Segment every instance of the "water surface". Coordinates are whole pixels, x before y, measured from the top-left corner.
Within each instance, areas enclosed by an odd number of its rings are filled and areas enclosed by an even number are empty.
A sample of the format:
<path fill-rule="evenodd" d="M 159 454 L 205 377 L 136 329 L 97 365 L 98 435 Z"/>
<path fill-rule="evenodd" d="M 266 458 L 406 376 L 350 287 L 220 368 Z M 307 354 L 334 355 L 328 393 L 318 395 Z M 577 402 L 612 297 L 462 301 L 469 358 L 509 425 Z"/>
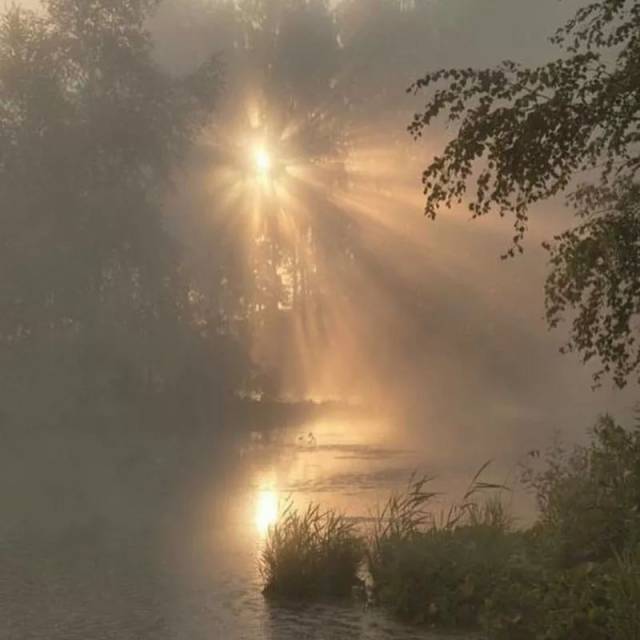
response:
<path fill-rule="evenodd" d="M 344 411 L 312 416 L 282 428 L 256 425 L 249 429 L 239 428 L 223 450 L 203 448 L 191 474 L 186 467 L 183 490 L 172 495 L 156 519 L 126 532 L 101 517 L 64 533 L 6 537 L 0 555 L 0 637 L 10 640 L 218 640 L 342 640 L 404 640 L 441 637 L 429 631 L 396 623 L 381 611 L 359 602 L 286 603 L 265 601 L 261 593 L 259 554 L 268 528 L 288 498 L 303 508 L 311 501 L 340 509 L 367 526 L 367 520 L 390 491 L 407 483 L 410 473 L 424 464 L 421 452 L 397 445 L 383 420 L 367 415 Z M 153 475 L 153 467 L 144 468 L 145 476 Z"/>

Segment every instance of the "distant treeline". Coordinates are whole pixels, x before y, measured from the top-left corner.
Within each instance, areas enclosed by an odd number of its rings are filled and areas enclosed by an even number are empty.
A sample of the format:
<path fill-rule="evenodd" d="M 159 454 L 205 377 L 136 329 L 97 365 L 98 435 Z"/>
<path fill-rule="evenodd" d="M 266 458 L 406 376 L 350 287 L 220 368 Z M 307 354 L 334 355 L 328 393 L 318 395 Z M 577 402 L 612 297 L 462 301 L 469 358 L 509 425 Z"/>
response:
<path fill-rule="evenodd" d="M 0 408 L 6 426 L 71 424 L 124 419 L 126 406 L 154 405 L 171 420 L 173 409 L 201 420 L 215 415 L 222 399 L 238 389 L 281 392 L 277 371 L 265 370 L 251 348 L 252 334 L 297 313 L 316 341 L 322 338 L 322 296 L 338 270 L 351 268 L 355 251 L 349 244 L 350 223 L 340 211 L 306 220 L 299 230 L 297 247 L 271 228 L 247 254 L 245 237 L 226 242 L 197 221 L 195 231 L 208 245 L 206 262 L 198 262 L 185 234 L 167 222 L 167 196 L 176 182 L 176 173 L 205 133 L 220 140 L 241 92 L 251 85 L 278 125 L 305 120 L 304 133 L 295 140 L 295 153 L 314 163 L 342 157 L 355 112 L 384 98 L 386 92 L 411 78 L 397 75 L 409 57 L 423 58 L 425 37 L 418 24 L 425 25 L 434 9 L 426 2 L 379 2 L 380 13 L 370 11 L 369 2 L 350 0 L 333 9 L 324 1 L 275 2 L 159 3 L 154 0 L 99 1 L 45 0 L 38 14 L 9 6 L 0 18 L 0 193 L 2 250 L 0 254 Z M 393 61 L 383 53 L 379 38 L 398 37 L 401 25 L 405 47 Z M 197 48 L 187 71 L 172 42 Z M 322 274 L 320 263 L 332 263 L 334 271 Z M 378 63 L 374 79 L 370 71 L 374 50 Z"/>

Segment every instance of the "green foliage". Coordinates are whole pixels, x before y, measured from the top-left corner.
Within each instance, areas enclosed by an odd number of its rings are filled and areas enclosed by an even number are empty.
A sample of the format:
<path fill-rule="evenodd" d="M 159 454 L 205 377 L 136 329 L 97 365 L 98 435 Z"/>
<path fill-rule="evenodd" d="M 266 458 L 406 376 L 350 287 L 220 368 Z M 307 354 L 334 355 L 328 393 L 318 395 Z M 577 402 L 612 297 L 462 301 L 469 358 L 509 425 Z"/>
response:
<path fill-rule="evenodd" d="M 261 557 L 260 569 L 264 582 L 264 593 L 271 596 L 305 597 L 314 596 L 346 596 L 360 582 L 357 575 L 364 556 L 364 544 L 356 532 L 355 524 L 335 511 L 321 511 L 319 505 L 311 505 L 301 514 L 289 501 L 277 523 L 270 528 Z"/>
<path fill-rule="evenodd" d="M 476 475 L 459 503 L 454 504 L 437 519 L 428 507 L 437 494 L 425 489 L 431 478 L 412 479 L 405 492 L 392 495 L 378 515 L 369 543 L 368 565 L 373 581 L 377 599 L 397 615 L 411 621 L 451 627 L 477 625 L 482 607 L 497 576 L 496 572 L 517 548 L 519 543 L 517 536 L 510 533 L 510 522 L 502 502 L 495 496 L 481 503 L 477 497 L 484 491 L 502 489 L 500 485 L 482 482 L 479 475 L 488 467 L 484 465 Z"/>
<path fill-rule="evenodd" d="M 513 216 L 515 235 L 505 257 L 521 251 L 532 205 L 562 193 L 585 174 L 594 180 L 578 188 L 568 201 L 576 207 L 582 222 L 545 245 L 551 253 L 551 271 L 546 286 L 548 324 L 555 327 L 566 314 L 575 314 L 566 350 L 580 352 L 585 361 L 596 357 L 602 365 L 595 379 L 609 372 L 620 387 L 640 369 L 640 352 L 634 336 L 634 320 L 640 310 L 637 175 L 640 164 L 638 153 L 640 69 L 640 4 L 635 0 L 599 0 L 580 9 L 573 20 L 557 31 L 552 41 L 563 49 L 562 56 L 546 64 L 529 69 L 509 60 L 492 69 L 453 68 L 431 72 L 410 87 L 409 92 L 435 88 L 424 110 L 416 114 L 408 130 L 420 138 L 440 115 L 457 128 L 457 133 L 423 173 L 427 215 L 433 219 L 441 208 L 461 203 L 466 196 L 474 219 L 496 209 L 501 216 Z"/>
<path fill-rule="evenodd" d="M 626 565 L 612 559 L 602 563 L 588 563 L 568 569 L 558 569 L 549 562 L 533 533 L 467 524 L 452 530 L 434 529 L 395 544 L 390 551 L 385 573 L 376 585 L 380 602 L 396 615 L 413 622 L 440 627 L 481 629 L 493 640 L 571 640 L 577 637 L 593 640 L 636 638 L 640 630 L 636 607 L 639 569 L 637 558 L 626 560 Z"/>
<path fill-rule="evenodd" d="M 607 560 L 636 543 L 640 530 L 640 428 L 637 424 L 632 430 L 625 430 L 609 417 L 602 417 L 596 425 L 589 446 L 576 447 L 568 451 L 559 446 L 552 448 L 547 457 L 546 465 L 541 471 L 526 467 L 523 477 L 524 482 L 535 490 L 540 511 L 538 526 L 543 531 L 548 552 L 563 566 L 574 566 L 582 562 Z"/>
<path fill-rule="evenodd" d="M 637 548 L 640 530 L 638 480 L 640 469 L 639 428 L 625 430 L 607 416 L 598 421 L 589 444 L 568 450 L 556 444 L 550 449 L 542 469 L 535 470 L 529 465 L 522 480 L 536 491 L 540 512 L 538 520 L 527 533 L 524 572 L 512 573 L 496 584 L 483 613 L 484 625 L 492 638 L 516 638 L 541 640 L 568 640 L 578 637 L 594 640 L 640 638 L 640 618 L 638 614 L 640 566 Z"/>
<path fill-rule="evenodd" d="M 436 494 L 425 490 L 425 481 L 413 482 L 403 494 L 391 496 L 369 544 L 369 566 L 378 600 L 396 615 L 411 621 L 441 627 L 465 627 L 483 629 L 491 640 L 571 640 L 578 637 L 593 640 L 640 638 L 638 609 L 640 581 L 638 538 L 640 532 L 638 480 L 640 469 L 639 428 L 627 432 L 605 416 L 596 425 L 590 445 L 569 450 L 553 447 L 542 470 L 527 469 L 523 480 L 536 491 L 541 515 L 531 529 L 516 531 L 501 502 L 495 494 L 487 502 L 476 499 L 483 487 L 495 489 L 496 485 L 483 485 L 476 476 L 462 502 L 438 519 L 429 516 L 425 507 Z"/>
<path fill-rule="evenodd" d="M 375 601 L 405 621 L 441 628 L 481 630 L 490 640 L 638 640 L 640 636 L 640 522 L 639 518 L 640 428 L 625 430 L 606 416 L 596 424 L 590 444 L 568 450 L 556 445 L 551 448 L 540 470 L 528 465 L 523 474 L 524 483 L 536 491 L 540 510 L 538 520 L 528 529 L 516 529 L 500 496 L 502 486 L 479 479 L 487 464 L 476 474 L 462 499 L 438 516 L 433 508 L 437 493 L 428 489 L 432 477 L 412 478 L 404 491 L 392 494 L 378 514 L 366 543 L 366 558 Z M 361 534 L 332 512 L 325 514 L 312 505 L 305 514 L 287 510 L 281 523 L 271 531 L 262 562 L 267 593 L 316 595 L 324 593 L 346 593 L 354 582 L 363 551 Z M 337 574 L 335 566 L 345 567 L 344 573 Z M 535 454 L 532 465 L 540 458 Z"/>
<path fill-rule="evenodd" d="M 636 345 L 635 321 L 640 308 L 640 257 L 637 250 L 640 245 L 640 185 L 629 177 L 617 179 L 611 186 L 584 185 L 569 197 L 581 220 L 577 226 L 557 236 L 554 245 L 548 245 L 550 252 L 550 270 L 545 286 L 547 319 L 550 326 L 557 327 L 567 309 L 575 309 L 575 315 L 572 321 L 572 339 L 561 351 L 581 353 L 585 362 L 597 357 L 602 360 L 602 368 L 595 375 L 596 382 L 605 374 L 612 374 L 617 385 L 621 388 L 640 365 L 640 354 Z"/>
<path fill-rule="evenodd" d="M 640 636 L 640 590 L 640 545 L 636 545 L 635 548 L 626 549 L 622 554 L 617 554 L 615 559 L 616 569 L 609 578 L 607 587 L 611 605 L 611 612 L 608 626 L 611 632 L 612 636 L 620 640 L 638 640 Z"/>
<path fill-rule="evenodd" d="M 3 244 L 0 260 L 0 355 L 3 361 L 3 404 L 10 415 L 29 416 L 33 407 L 41 406 L 41 417 L 56 422 L 75 403 L 75 413 L 92 406 L 96 415 L 103 400 L 124 401 L 123 393 L 133 395 L 175 390 L 202 364 L 203 355 L 226 350 L 217 337 L 217 318 L 208 317 L 195 330 L 194 311 L 178 247 L 164 226 L 162 208 L 171 169 L 210 115 L 217 90 L 217 66 L 210 60 L 187 78 L 173 79 L 162 73 L 151 60 L 151 40 L 145 25 L 156 0 L 107 1 L 47 0 L 40 15 L 11 6 L 0 14 L 0 206 L 4 212 L 0 226 Z M 59 386 L 56 406 L 45 405 L 52 378 Z M 15 405 L 28 388 L 27 406 Z"/>
<path fill-rule="evenodd" d="M 469 524 L 450 529 L 434 528 L 417 534 L 403 541 L 388 540 L 383 562 L 374 569 L 376 592 L 380 602 L 402 618 L 417 622 L 447 627 L 477 627 L 487 599 L 493 594 L 497 584 L 507 574 L 511 557 L 520 551 L 521 537 L 495 526 Z"/>
<path fill-rule="evenodd" d="M 502 575 L 485 604 L 482 616 L 484 626 L 490 637 L 499 640 L 511 638 L 518 640 L 566 640 L 577 637 L 583 637 L 589 640 L 603 640 L 607 637 L 607 624 L 609 605 L 606 596 L 604 573 L 591 567 L 574 569 L 570 571 L 549 571 L 538 565 L 529 564 L 519 571 L 510 570 Z"/>
<path fill-rule="evenodd" d="M 554 640 L 568 640 L 578 637 L 594 640 L 638 638 L 640 634 L 640 619 L 637 614 L 640 574 L 637 547 L 640 530 L 638 480 L 640 465 L 639 428 L 625 430 L 608 417 L 603 417 L 596 424 L 589 445 L 568 449 L 556 444 L 548 452 L 543 468 L 534 470 L 533 463 L 526 468 L 523 477 L 524 483 L 536 491 L 540 513 L 538 520 L 528 532 L 526 572 L 512 575 L 497 584 L 483 614 L 485 627 L 490 631 L 490 637 Z"/>

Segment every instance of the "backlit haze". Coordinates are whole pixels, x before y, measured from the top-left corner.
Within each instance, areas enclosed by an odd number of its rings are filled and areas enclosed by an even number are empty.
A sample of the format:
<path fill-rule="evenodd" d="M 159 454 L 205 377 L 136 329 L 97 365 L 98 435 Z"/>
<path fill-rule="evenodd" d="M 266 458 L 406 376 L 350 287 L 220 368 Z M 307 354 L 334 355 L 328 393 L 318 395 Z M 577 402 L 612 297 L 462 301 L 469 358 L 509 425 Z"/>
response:
<path fill-rule="evenodd" d="M 175 406 L 176 425 L 156 431 L 147 411 L 136 418 L 141 430 L 100 440 L 87 425 L 60 438 L 46 429 L 29 431 L 29 456 L 8 455 L 2 465 L 5 483 L 20 489 L 6 493 L 10 523 L 27 522 L 56 533 L 86 521 L 129 531 L 153 512 L 152 556 L 158 548 L 174 606 L 168 614 L 175 638 L 295 638 L 300 629 L 279 636 L 280 620 L 260 600 L 256 563 L 257 551 L 288 498 L 303 506 L 312 499 L 365 520 L 390 490 L 405 484 L 413 470 L 434 474 L 440 490 L 460 493 L 474 471 L 491 458 L 490 480 L 514 481 L 517 463 L 531 450 L 546 447 L 558 430 L 567 441 L 582 440 L 599 413 L 610 412 L 623 419 L 633 414 L 636 386 L 617 392 L 609 380 L 592 391 L 592 370 L 573 355 L 559 355 L 566 329 L 548 330 L 543 317 L 546 255 L 540 243 L 568 225 L 571 216 L 561 201 L 543 203 L 534 210 L 522 257 L 501 261 L 514 233 L 509 222 L 492 215 L 472 222 L 467 209 L 445 211 L 435 222 L 424 219 L 421 171 L 446 140 L 447 131 L 438 128 L 416 143 L 405 129 L 425 98 L 405 93 L 408 86 L 427 71 L 446 66 L 488 66 L 506 58 L 532 63 L 555 55 L 546 37 L 582 3 L 572 0 L 347 0 L 333 3 L 268 1 L 231 3 L 213 0 L 165 0 L 148 22 L 156 65 L 179 79 L 216 53 L 220 65 L 216 105 L 196 143 L 170 168 L 170 185 L 162 201 L 163 226 L 178 248 L 197 327 L 204 327 L 212 315 L 219 319 L 221 337 L 233 336 L 233 348 L 221 348 L 211 358 L 211 398 L 233 380 L 233 401 L 219 400 L 219 411 L 201 427 L 192 406 Z M 92 611 L 108 618 L 96 596 Z M 205 630 L 212 615 L 219 635 Z M 151 352 L 160 360 L 165 351 L 155 343 Z M 520 515 L 526 517 L 531 504 L 524 500 Z M 38 1 L 18 3 L 38 10 Z"/>
<path fill-rule="evenodd" d="M 176 179 L 177 191 L 168 214 L 206 280 L 209 256 L 215 242 L 234 247 L 252 283 L 274 276 L 284 290 L 279 321 L 255 327 L 251 340 L 256 359 L 277 371 L 279 394 L 293 398 L 354 400 L 388 414 L 394 438 L 406 433 L 412 443 L 445 457 L 496 455 L 525 449 L 557 428 L 576 434 L 601 410 L 626 410 L 630 400 L 607 387 L 592 393 L 590 371 L 574 359 L 557 354 L 565 336 L 562 329 L 550 334 L 543 320 L 543 288 L 546 255 L 539 244 L 567 221 L 561 203 L 545 203 L 535 212 L 524 258 L 503 262 L 499 259 L 512 235 L 509 225 L 494 217 L 472 222 L 466 210 L 445 212 L 435 224 L 422 218 L 421 169 L 442 140 L 434 130 L 433 139 L 414 143 L 404 129 L 421 100 L 404 94 L 405 87 L 426 69 L 447 65 L 488 65 L 509 57 L 527 62 L 545 59 L 551 50 L 545 37 L 577 3 L 453 2 L 424 2 L 424 21 L 406 37 L 380 39 L 379 49 L 371 44 L 368 58 L 349 59 L 350 41 L 344 43 L 337 61 L 323 50 L 326 24 L 319 22 L 313 41 L 292 35 L 273 56 L 287 56 L 276 71 L 265 71 L 260 60 L 237 54 L 236 34 L 225 32 L 225 24 L 199 18 L 203 2 L 166 3 L 153 22 L 159 63 L 176 73 L 184 72 L 212 51 L 219 52 L 227 71 L 220 106 L 191 166 Z M 373 42 L 379 23 L 398 17 L 381 9 L 367 18 L 356 15 L 351 19 Z M 300 310 L 294 298 L 305 284 L 293 281 L 297 272 L 312 292 Z M 276 2 L 269 20 L 278 21 Z"/>
<path fill-rule="evenodd" d="M 451 65 L 490 65 L 508 57 L 529 63 L 546 59 L 552 51 L 546 37 L 579 3 L 517 0 L 393 2 L 374 2 L 367 12 L 357 2 L 313 3 L 308 11 L 288 16 L 279 2 L 264 2 L 251 28 L 261 36 L 252 50 L 246 50 L 243 33 L 229 4 L 212 0 L 174 0 L 160 3 L 150 23 L 157 65 L 176 76 L 190 72 L 213 53 L 219 57 L 221 73 L 219 98 L 210 123 L 189 156 L 177 165 L 165 210 L 166 226 L 180 243 L 195 283 L 193 295 L 215 286 L 232 303 L 223 313 L 244 317 L 251 308 L 251 319 L 239 329 L 241 342 L 266 379 L 259 392 L 250 384 L 237 392 L 289 401 L 333 401 L 357 407 L 367 418 L 316 418 L 283 437 L 292 446 L 312 432 L 316 448 L 303 448 L 298 455 L 331 478 L 351 472 L 357 481 L 372 473 L 397 482 L 411 466 L 449 478 L 463 476 L 490 457 L 504 474 L 530 449 L 544 446 L 555 431 L 579 440 L 600 411 L 629 415 L 634 391 L 614 392 L 609 383 L 592 392 L 591 371 L 575 358 L 557 353 L 565 337 L 562 328 L 550 334 L 542 318 L 545 254 L 539 244 L 568 220 L 561 203 L 547 202 L 535 210 L 523 257 L 506 262 L 499 260 L 513 233 L 497 216 L 470 222 L 467 210 L 444 212 L 435 223 L 424 219 L 420 171 L 445 138 L 435 129 L 429 138 L 415 143 L 404 130 L 422 99 L 404 93 L 408 85 L 428 69 Z M 287 480 L 269 463 L 258 473 L 254 520 L 262 531 L 273 517 L 278 484 L 289 490 L 314 485 L 305 462 L 286 462 Z M 321 448 L 336 445 L 411 452 L 411 459 L 391 464 L 386 456 L 380 470 L 365 453 L 366 465 L 355 465 Z M 214 432 L 238 437 L 236 425 L 221 419 Z M 350 501 L 327 489 L 330 498 L 346 507 Z M 257 439 L 247 448 L 265 448 Z M 39 2 L 22 4 L 37 9 Z"/>
<path fill-rule="evenodd" d="M 204 284 L 211 277 L 212 257 L 230 255 L 238 262 L 234 276 L 248 304 L 258 310 L 246 335 L 253 360 L 261 364 L 277 397 L 288 400 L 338 401 L 357 406 L 367 417 L 321 416 L 282 436 L 286 453 L 265 464 L 264 452 L 279 449 L 259 438 L 248 445 L 249 457 L 258 451 L 256 520 L 261 531 L 274 516 L 277 500 L 291 492 L 364 513 L 390 487 L 405 481 L 408 468 L 426 470 L 440 476 L 444 487 L 462 487 L 471 469 L 492 458 L 498 479 L 512 476 L 515 463 L 533 448 L 544 448 L 557 430 L 569 440 L 581 439 L 599 411 L 630 414 L 634 392 L 615 393 L 610 385 L 591 391 L 591 371 L 575 359 L 558 354 L 564 331 L 549 332 L 543 320 L 543 287 L 546 255 L 539 244 L 566 223 L 568 216 L 561 203 L 545 203 L 535 211 L 523 257 L 503 263 L 499 258 L 511 241 L 511 228 L 497 217 L 471 222 L 466 210 L 446 212 L 433 224 L 422 217 L 421 169 L 443 141 L 444 131 L 416 144 L 404 130 L 420 100 L 403 91 L 424 69 L 448 65 L 491 65 L 506 57 L 534 63 L 549 55 L 548 34 L 577 3 L 496 1 L 454 2 L 423 2 L 419 23 L 381 1 L 369 15 L 359 11 L 357 2 L 336 5 L 334 21 L 317 7 L 285 24 L 278 3 L 266 3 L 261 26 L 268 34 L 254 52 L 247 53 L 221 5 L 191 2 L 162 5 L 152 24 L 158 63 L 175 74 L 185 73 L 212 52 L 218 52 L 225 68 L 225 86 L 211 124 L 189 162 L 175 177 L 176 189 L 167 207 L 168 223 L 187 248 L 194 271 Z M 314 446 L 304 445 L 311 433 Z"/>
<path fill-rule="evenodd" d="M 435 223 L 423 219 L 420 171 L 445 138 L 435 129 L 429 139 L 415 143 L 404 129 L 422 100 L 403 91 L 428 69 L 449 65 L 490 65 L 508 57 L 529 63 L 546 59 L 552 51 L 546 36 L 580 3 L 549 0 L 417 1 L 419 19 L 403 17 L 403 3 L 379 2 L 368 12 L 354 2 L 333 3 L 327 10 L 320 1 L 285 24 L 284 4 L 266 1 L 254 27 L 264 39 L 249 52 L 229 4 L 212 0 L 174 0 L 161 3 L 150 23 L 157 64 L 174 75 L 186 74 L 213 53 L 219 56 L 222 81 L 217 107 L 197 146 L 173 173 L 174 186 L 165 206 L 166 225 L 181 244 L 198 287 L 222 287 L 222 295 L 235 299 L 238 318 L 250 307 L 255 311 L 240 340 L 268 379 L 269 395 L 284 400 L 336 401 L 360 407 L 369 417 L 365 427 L 357 419 L 306 428 L 324 445 L 318 432 L 335 430 L 349 444 L 367 442 L 416 454 L 415 464 L 452 477 L 491 457 L 504 469 L 529 450 L 543 445 L 557 429 L 572 439 L 580 438 L 599 412 L 610 411 L 622 416 L 631 413 L 633 391 L 614 392 L 609 383 L 592 392 L 591 371 L 574 358 L 558 355 L 564 329 L 549 333 L 543 320 L 544 251 L 539 245 L 568 219 L 560 203 L 543 203 L 534 214 L 524 256 L 504 263 L 498 257 L 510 244 L 511 228 L 496 217 L 471 222 L 466 210 L 444 212 Z M 273 510 L 273 497 L 264 492 L 258 496 L 256 520 L 263 529 Z M 237 431 L 223 420 L 214 428 L 220 433 Z M 37 9 L 40 3 L 22 0 L 21 5 Z"/>

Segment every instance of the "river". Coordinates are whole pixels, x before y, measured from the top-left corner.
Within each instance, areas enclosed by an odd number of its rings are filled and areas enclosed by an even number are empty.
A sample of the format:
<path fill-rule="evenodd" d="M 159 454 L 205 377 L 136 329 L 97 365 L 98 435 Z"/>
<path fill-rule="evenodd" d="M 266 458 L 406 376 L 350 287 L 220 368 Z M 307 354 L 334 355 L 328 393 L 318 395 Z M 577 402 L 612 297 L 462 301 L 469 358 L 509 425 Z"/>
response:
<path fill-rule="evenodd" d="M 211 463 L 210 475 L 201 461 L 183 493 L 173 495 L 161 517 L 126 533 L 101 519 L 58 535 L 11 536 L 4 540 L 0 557 L 0 637 L 9 640 L 352 640 L 404 640 L 441 637 L 431 631 L 396 623 L 380 610 L 361 603 L 270 603 L 261 595 L 259 556 L 266 532 L 284 501 L 290 498 L 302 507 L 312 501 L 339 509 L 364 522 L 391 491 L 406 483 L 412 471 L 422 467 L 419 452 L 399 446 L 381 419 L 351 411 L 336 411 L 295 422 L 284 428 L 238 430 L 236 437 L 225 445 L 224 463 Z"/>

